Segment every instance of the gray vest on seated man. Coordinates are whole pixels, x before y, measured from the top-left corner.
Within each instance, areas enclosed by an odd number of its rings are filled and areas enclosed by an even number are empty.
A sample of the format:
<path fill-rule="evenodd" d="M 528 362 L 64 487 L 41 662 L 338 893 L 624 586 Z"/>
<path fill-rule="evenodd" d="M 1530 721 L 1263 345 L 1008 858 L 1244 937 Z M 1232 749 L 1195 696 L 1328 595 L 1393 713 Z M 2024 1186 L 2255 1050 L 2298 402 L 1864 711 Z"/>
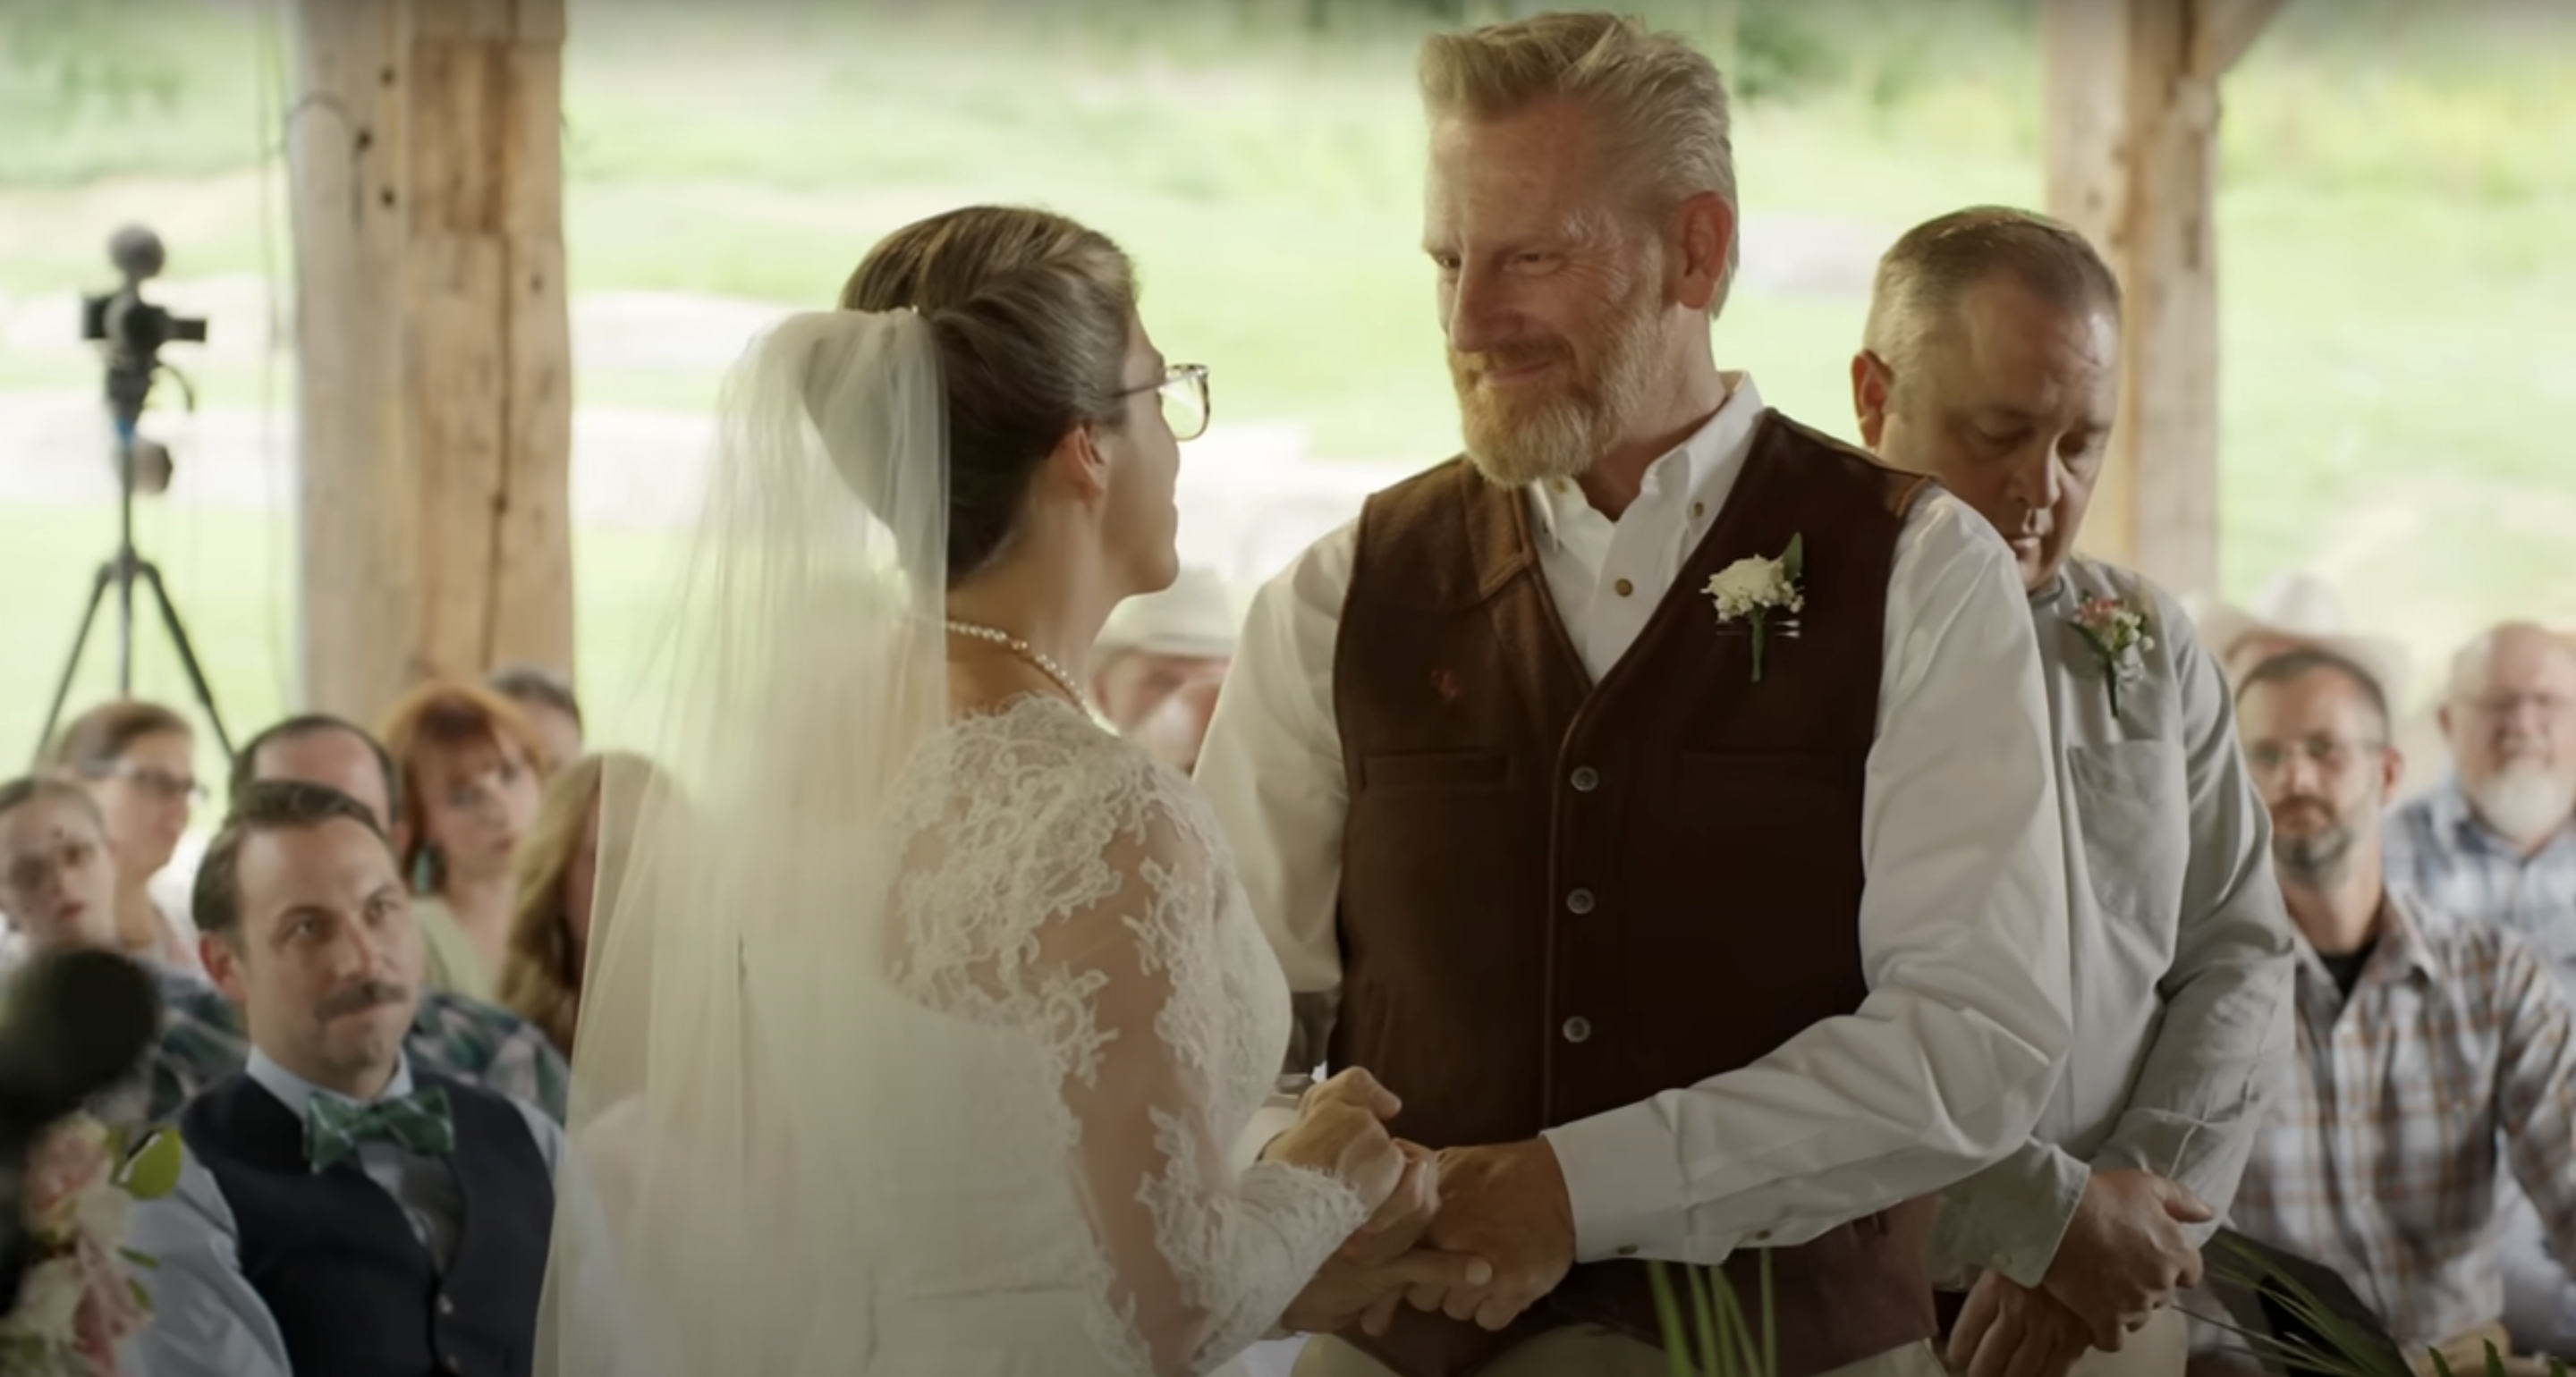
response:
<path fill-rule="evenodd" d="M 562 1133 L 538 1110 L 447 1078 L 403 1070 L 375 1106 L 360 1106 L 304 1084 L 256 1051 L 249 1068 L 191 1103 L 179 1121 L 189 1160 L 177 1192 L 137 1207 L 130 1242 L 162 1264 L 142 1274 L 156 1313 L 138 1341 L 141 1370 L 156 1374 L 327 1374 L 331 1377 L 418 1377 L 432 1373 L 519 1377 L 533 1370 L 538 1306 L 547 1264 Z"/>

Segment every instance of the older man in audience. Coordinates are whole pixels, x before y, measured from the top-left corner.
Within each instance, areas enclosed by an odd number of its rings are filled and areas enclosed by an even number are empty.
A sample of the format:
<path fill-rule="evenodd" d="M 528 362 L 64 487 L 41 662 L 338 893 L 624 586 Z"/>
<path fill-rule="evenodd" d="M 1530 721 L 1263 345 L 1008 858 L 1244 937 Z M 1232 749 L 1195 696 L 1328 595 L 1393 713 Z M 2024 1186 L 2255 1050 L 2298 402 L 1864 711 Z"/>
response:
<path fill-rule="evenodd" d="M 2554 966 L 2563 986 L 2576 992 L 2576 647 L 2540 626 L 2513 622 L 2483 633 L 2456 657 L 2437 719 L 2456 766 L 2449 780 L 2391 811 L 2386 823 L 2387 878 L 2461 918 L 2505 926 L 2527 937 Z M 2508 1181 L 2503 1187 L 2507 1220 L 2499 1246 L 2508 1284 L 2507 1322 L 2518 1343 L 2576 1354 L 2576 1292 L 2540 1218 Z"/>
<path fill-rule="evenodd" d="M 1114 729 L 1184 773 L 1194 770 L 1223 681 L 1231 666 L 1238 628 L 1226 590 L 1211 571 L 1185 568 L 1169 589 L 1125 600 L 1115 611 L 1093 647 L 1089 677 L 1094 701 Z"/>
<path fill-rule="evenodd" d="M 211 978 L 242 1007 L 253 1045 L 246 1069 L 192 1102 L 179 1121 L 187 1159 L 176 1191 L 135 1208 L 129 1243 L 158 1262 L 140 1275 L 156 1314 L 131 1347 L 149 1377 L 248 1377 L 375 1372 L 519 1374 L 531 1368 L 564 1133 L 535 1108 L 414 1066 L 405 1053 L 423 961 L 394 854 L 370 812 L 338 791 L 307 784 L 261 784 L 247 791 L 201 865 L 195 901 Z"/>
<path fill-rule="evenodd" d="M 2482 1371 L 2484 1344 L 2506 1348 L 2504 1284 L 2497 1253 L 2500 1166 L 2539 1204 L 2562 1257 L 2576 1238 L 2576 1019 L 2537 947 L 2505 925 L 2461 920 L 2384 876 L 2379 819 L 2401 777 L 2380 686 L 2351 660 L 2303 649 L 2257 665 L 2239 691 L 2245 753 L 2274 819 L 2275 866 L 2299 937 L 2295 1074 L 2258 1140 L 2232 1214 L 2244 1233 L 2322 1262 L 2347 1278 L 2409 1350 L 2440 1349 L 2456 1371 Z"/>
<path fill-rule="evenodd" d="M 1852 383 L 1864 441 L 1888 463 L 1933 475 L 1994 525 L 2017 555 L 2048 681 L 2074 939 L 2075 1047 L 2061 1086 L 2030 1140 L 2011 1157 L 1945 1193 L 1934 1243 L 1936 1276 L 1972 1289 L 1953 1331 L 1950 1358 L 1974 1377 L 2056 1377 L 2082 1361 L 2088 1372 L 2180 1373 L 2189 1335 L 2170 1299 L 2200 1274 L 2199 1243 L 2232 1194 L 2258 1121 L 2257 1084 L 2289 1054 L 2290 935 L 2268 864 L 2269 823 L 2240 759 L 2223 673 L 2175 602 L 2135 572 L 2072 554 L 2116 411 L 2121 302 L 2113 274 L 2077 232 L 2025 211 L 1982 207 L 1939 217 L 1906 234 L 1883 258 Z"/>
<path fill-rule="evenodd" d="M 2576 646 L 2537 625 L 2517 623 L 2499 626 L 2477 638 L 2455 659 L 2439 720 L 2455 761 L 2455 776 L 2442 787 L 2393 811 L 2387 822 L 2388 877 L 2463 918 L 2509 926 L 2529 938 L 2560 967 L 2561 978 L 2576 986 Z"/>

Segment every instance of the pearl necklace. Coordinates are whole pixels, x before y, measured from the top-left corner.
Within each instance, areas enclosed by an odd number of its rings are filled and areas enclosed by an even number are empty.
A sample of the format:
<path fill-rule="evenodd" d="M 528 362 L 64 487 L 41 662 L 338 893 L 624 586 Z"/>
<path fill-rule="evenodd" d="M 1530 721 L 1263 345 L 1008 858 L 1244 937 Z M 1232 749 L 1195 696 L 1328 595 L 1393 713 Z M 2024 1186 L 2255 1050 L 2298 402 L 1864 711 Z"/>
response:
<path fill-rule="evenodd" d="M 999 646 L 1037 668 L 1055 682 L 1079 706 L 1088 706 L 1088 700 L 1073 677 L 1049 656 L 1025 640 L 993 627 L 950 618 L 944 623 L 948 632 L 983 640 Z"/>

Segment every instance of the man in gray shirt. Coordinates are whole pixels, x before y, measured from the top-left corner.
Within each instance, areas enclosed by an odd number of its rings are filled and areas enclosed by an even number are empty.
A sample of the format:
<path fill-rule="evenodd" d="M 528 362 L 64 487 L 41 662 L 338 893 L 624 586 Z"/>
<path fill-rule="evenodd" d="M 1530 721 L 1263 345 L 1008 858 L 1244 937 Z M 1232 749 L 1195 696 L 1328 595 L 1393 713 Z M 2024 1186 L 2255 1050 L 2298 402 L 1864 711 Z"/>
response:
<path fill-rule="evenodd" d="M 1945 1193 L 1934 1243 L 1935 1281 L 1970 1290 L 1951 1337 L 1950 1357 L 1972 1377 L 2061 1377 L 2081 1361 L 2086 1373 L 2180 1374 L 2188 1339 L 2171 1298 L 2200 1275 L 2199 1246 L 2231 1198 L 2258 1124 L 2257 1095 L 2286 1062 L 2292 942 L 2270 864 L 2268 815 L 2243 766 L 2223 678 L 2174 600 L 2134 572 L 2071 554 L 2117 413 L 2121 306 L 2116 280 L 2081 235 L 2035 214 L 1983 207 L 1946 215 L 1908 232 L 1882 260 L 1852 384 L 1864 442 L 1891 465 L 1930 474 L 1987 518 L 2012 548 L 2025 581 L 2049 689 L 2073 922 L 2074 1049 L 2055 1097 L 2023 1150 Z"/>

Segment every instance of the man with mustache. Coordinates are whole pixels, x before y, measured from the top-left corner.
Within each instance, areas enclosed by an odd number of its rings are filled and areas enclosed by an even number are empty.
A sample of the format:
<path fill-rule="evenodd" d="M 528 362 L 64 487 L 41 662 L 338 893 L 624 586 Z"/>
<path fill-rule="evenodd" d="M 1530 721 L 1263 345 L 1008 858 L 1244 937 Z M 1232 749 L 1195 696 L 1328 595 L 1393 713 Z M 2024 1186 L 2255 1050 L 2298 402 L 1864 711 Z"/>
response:
<path fill-rule="evenodd" d="M 176 1191 L 135 1207 L 128 1242 L 158 1263 L 140 1273 L 156 1315 L 132 1344 L 139 1369 L 156 1377 L 284 1377 L 288 1373 L 443 1372 L 491 1375 L 528 1370 L 565 1137 L 539 1109 L 414 1067 L 405 1054 L 425 959 L 393 853 L 367 808 L 325 786 L 252 784 L 204 856 L 193 903 L 210 977 L 241 1008 L 252 1046 L 247 1069 L 192 1101 L 179 1119 L 187 1160 Z"/>
<path fill-rule="evenodd" d="M 2456 766 L 2450 779 L 2395 809 L 2385 823 L 2388 879 L 2461 918 L 2508 927 L 2528 939 L 2553 964 L 2563 987 L 2576 992 L 2576 645 L 2538 625 L 2509 622 L 2480 635 L 2456 656 L 2437 719 Z M 2547 1351 L 2576 1352 L 2576 1294 L 2537 1214 L 2506 1182 L 2507 1223 L 2501 1247 L 2508 1280 L 2507 1322 L 2518 1343 Z"/>
<path fill-rule="evenodd" d="M 2200 1244 L 2228 1203 L 2258 1119 L 2257 1089 L 2289 1053 L 2290 934 L 2270 872 L 2268 822 L 2237 748 L 2226 681 L 2178 604 L 2138 573 L 2075 553 L 2117 409 L 2122 298 L 2111 271 L 2079 233 L 2042 216 L 1997 206 L 1941 215 L 1905 233 L 1882 259 L 1851 381 L 1863 441 L 1889 463 L 1935 477 L 2011 541 L 2047 676 L 2073 920 L 2076 1040 L 2064 1078 L 2032 1137 L 2010 1157 L 1945 1193 L 1935 1239 L 1936 1279 L 1967 1293 L 1948 1354 L 1971 1377 L 2061 1377 L 2080 1362 L 2086 1377 L 2180 1375 L 2189 1333 L 2171 1299 L 2200 1278 Z"/>
<path fill-rule="evenodd" d="M 1551 14 L 1429 40 L 1419 64 L 1431 138 L 1424 232 L 1467 453 L 1380 494 L 1260 593 L 1197 773 L 1226 828 L 1245 885 L 1330 1064 L 1371 1066 L 1405 1102 L 1395 1130 L 1442 1153 L 1437 1212 L 1333 1263 L 1358 1269 L 1413 1240 L 1492 1262 L 1491 1286 L 1408 1297 L 1306 1347 L 1303 1374 L 1665 1373 L 1645 1259 L 1722 1263 L 1749 1304 L 1770 1276 L 1781 1374 L 1938 1372 L 1918 1199 L 1982 1168 L 2024 1142 L 2052 1088 L 2068 1037 L 2068 939 L 2061 839 L 2037 656 L 2010 549 L 1965 505 L 1766 409 L 1749 377 L 1716 367 L 1710 329 L 1735 277 L 1737 212 L 1723 81 L 1688 41 L 1609 14 Z"/>
<path fill-rule="evenodd" d="M 2381 688 L 2356 664 L 2320 650 L 2299 650 L 2257 665 L 2238 692 L 2238 717 L 2246 758 L 2273 818 L 2275 870 L 2300 939 L 2295 976 L 2296 1075 L 2265 1116 L 2230 1219 L 2246 1234 L 2324 1263 L 2350 1281 L 2409 1353 L 2439 1348 L 2455 1371 L 2484 1370 L 2484 1344 L 2509 1352 L 2498 1251 L 2500 1167 L 2535 1201 L 2562 1258 L 2576 1245 L 2576 1017 L 2536 946 L 2506 926 L 2460 919 L 2383 877 L 2379 820 L 2402 773 Z"/>

